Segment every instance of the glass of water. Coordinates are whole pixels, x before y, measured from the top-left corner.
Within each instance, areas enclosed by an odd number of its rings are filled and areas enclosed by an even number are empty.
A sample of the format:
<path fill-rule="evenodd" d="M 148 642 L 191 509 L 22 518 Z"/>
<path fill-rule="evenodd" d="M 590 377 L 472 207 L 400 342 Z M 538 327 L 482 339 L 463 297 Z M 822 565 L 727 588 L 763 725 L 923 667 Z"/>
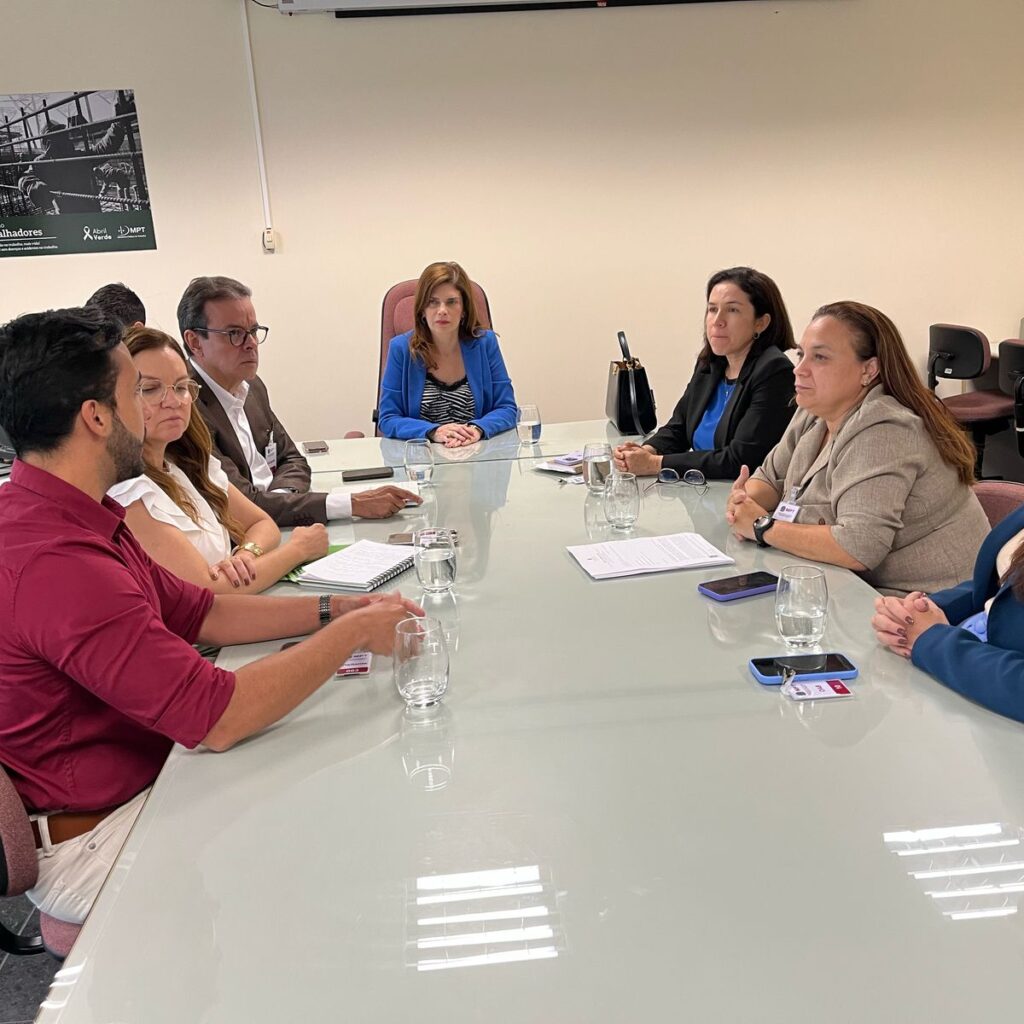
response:
<path fill-rule="evenodd" d="M 542 423 L 538 406 L 529 404 L 519 406 L 517 412 L 517 430 L 520 443 L 531 444 L 540 440 Z"/>
<path fill-rule="evenodd" d="M 612 452 L 610 444 L 603 442 L 593 442 L 585 444 L 583 458 L 583 478 L 589 490 L 594 493 L 603 492 L 612 469 Z"/>
<path fill-rule="evenodd" d="M 632 528 L 639 516 L 641 498 L 636 476 L 631 473 L 619 473 L 609 479 L 604 492 L 604 507 L 606 520 L 616 530 L 625 531 Z"/>
<path fill-rule="evenodd" d="M 434 468 L 434 456 L 430 441 L 424 437 L 406 441 L 404 456 L 404 463 L 408 481 L 418 484 L 430 484 Z"/>
<path fill-rule="evenodd" d="M 784 567 L 781 573 L 776 593 L 775 614 L 778 633 L 786 644 L 793 647 L 805 647 L 819 643 L 823 637 L 826 623 L 828 596 L 824 570 L 814 566 L 797 564 Z"/>
<path fill-rule="evenodd" d="M 399 622 L 395 628 L 393 655 L 393 676 L 396 688 L 409 708 L 429 708 L 440 702 L 448 688 L 450 661 L 440 621 L 430 617 L 410 617 Z"/>
<path fill-rule="evenodd" d="M 433 528 L 415 532 L 413 536 L 414 554 L 414 566 L 421 587 L 428 593 L 434 594 L 449 591 L 453 587 L 456 575 L 456 562 L 455 539 L 451 530 L 439 528 Z"/>

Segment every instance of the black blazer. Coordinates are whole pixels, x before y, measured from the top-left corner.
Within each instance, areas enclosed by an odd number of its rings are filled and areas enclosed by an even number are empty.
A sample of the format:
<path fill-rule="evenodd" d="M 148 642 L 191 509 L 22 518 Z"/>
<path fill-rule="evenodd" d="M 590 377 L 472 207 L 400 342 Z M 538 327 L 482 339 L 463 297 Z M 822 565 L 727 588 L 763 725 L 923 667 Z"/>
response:
<path fill-rule="evenodd" d="M 747 357 L 714 434 L 715 449 L 708 451 L 691 451 L 693 436 L 724 374 L 727 364 L 724 358 L 712 357 L 707 365 L 699 363 L 669 422 L 645 442 L 663 457 L 663 467 L 677 470 L 700 469 L 708 479 L 734 479 L 744 463 L 753 471 L 779 441 L 794 412 L 794 369 L 787 355 L 773 345 Z"/>
<path fill-rule="evenodd" d="M 279 526 L 287 527 L 326 523 L 326 494 L 309 491 L 311 474 L 309 465 L 271 409 L 267 389 L 258 376 L 250 383 L 244 409 L 257 448 L 264 454 L 272 433 L 277 447 L 277 465 L 268 491 L 261 491 L 254 486 L 249 465 L 227 414 L 217 397 L 199 374 L 192 367 L 189 374 L 202 386 L 196 404 L 212 434 L 214 454 L 221 462 L 230 482 L 258 506 L 266 511 Z M 287 488 L 294 492 L 272 493 L 276 488 Z"/>

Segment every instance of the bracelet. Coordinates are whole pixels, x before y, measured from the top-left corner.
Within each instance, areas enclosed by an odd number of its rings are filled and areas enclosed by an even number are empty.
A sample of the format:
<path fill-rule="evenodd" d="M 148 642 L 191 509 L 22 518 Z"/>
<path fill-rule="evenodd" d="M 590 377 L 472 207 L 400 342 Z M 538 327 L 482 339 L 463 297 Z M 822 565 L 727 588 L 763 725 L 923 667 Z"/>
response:
<path fill-rule="evenodd" d="M 264 550 L 259 545 L 252 541 L 248 541 L 248 542 L 238 545 L 233 549 L 232 554 L 235 554 L 241 551 L 248 551 L 258 558 L 264 554 Z"/>
<path fill-rule="evenodd" d="M 331 599 L 329 595 L 321 595 L 319 598 L 319 619 L 321 628 L 327 625 L 332 621 L 331 606 Z"/>

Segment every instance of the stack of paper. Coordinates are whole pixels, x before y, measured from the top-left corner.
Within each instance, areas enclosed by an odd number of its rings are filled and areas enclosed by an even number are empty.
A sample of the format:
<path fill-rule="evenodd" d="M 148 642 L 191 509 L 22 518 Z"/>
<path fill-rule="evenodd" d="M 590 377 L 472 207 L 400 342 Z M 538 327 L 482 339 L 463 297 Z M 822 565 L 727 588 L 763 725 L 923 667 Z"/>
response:
<path fill-rule="evenodd" d="M 370 591 L 397 576 L 412 566 L 413 558 L 410 549 L 366 540 L 362 540 L 297 569 L 295 582 L 302 586 L 331 591 Z"/>
<path fill-rule="evenodd" d="M 719 566 L 733 564 L 735 560 L 720 551 L 697 533 L 679 533 L 671 535 L 571 546 L 566 548 L 593 579 L 606 579 L 683 569 Z"/>

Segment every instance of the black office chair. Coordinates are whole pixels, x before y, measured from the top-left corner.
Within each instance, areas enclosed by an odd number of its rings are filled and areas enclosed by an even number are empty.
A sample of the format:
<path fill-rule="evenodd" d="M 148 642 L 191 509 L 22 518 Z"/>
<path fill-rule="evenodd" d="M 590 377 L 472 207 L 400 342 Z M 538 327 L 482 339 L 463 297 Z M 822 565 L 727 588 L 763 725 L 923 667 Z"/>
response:
<path fill-rule="evenodd" d="M 968 380 L 980 378 L 989 368 L 991 360 L 991 348 L 987 337 L 977 329 L 949 324 L 934 324 L 929 330 L 928 387 L 934 390 L 938 380 Z M 975 477 L 981 479 L 987 437 L 1009 428 L 1013 412 L 1013 395 L 1000 389 L 985 389 L 971 391 L 943 399 L 943 403 L 957 420 L 970 430 L 976 452 Z"/>

